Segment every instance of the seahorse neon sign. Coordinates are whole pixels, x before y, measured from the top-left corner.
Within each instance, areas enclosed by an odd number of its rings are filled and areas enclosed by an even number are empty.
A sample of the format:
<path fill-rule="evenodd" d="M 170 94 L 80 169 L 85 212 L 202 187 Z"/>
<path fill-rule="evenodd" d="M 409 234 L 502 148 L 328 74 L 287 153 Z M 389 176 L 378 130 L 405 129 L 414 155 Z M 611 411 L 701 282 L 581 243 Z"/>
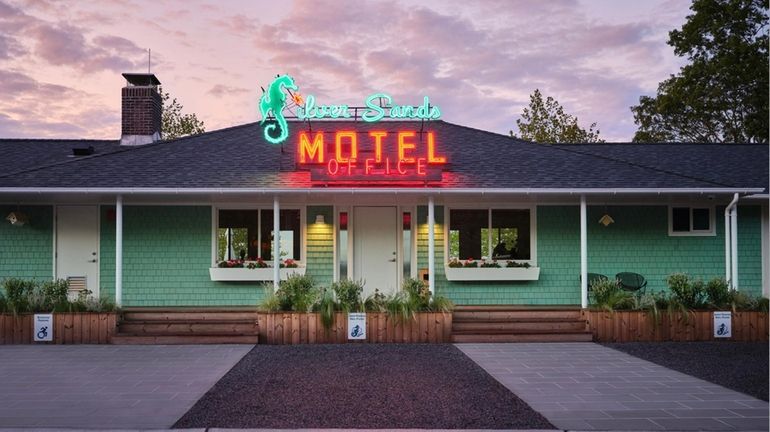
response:
<path fill-rule="evenodd" d="M 352 117 L 351 108 L 346 104 L 328 105 L 316 104 L 315 97 L 310 95 L 303 99 L 298 93 L 292 94 L 292 90 L 296 91 L 299 89 L 292 77 L 284 75 L 276 78 L 260 98 L 259 107 L 262 119 L 260 123 L 263 127 L 264 138 L 270 143 L 279 144 L 285 141 L 289 135 L 288 124 L 283 113 L 287 106 L 286 99 L 287 91 L 298 105 L 296 115 L 299 120 L 318 119 L 347 119 Z M 407 105 L 395 105 L 391 96 L 385 93 L 375 93 L 366 98 L 364 110 L 360 118 L 366 122 L 377 122 L 383 119 L 436 120 L 441 117 L 441 111 L 439 107 L 431 104 L 428 96 L 423 96 L 423 103 L 417 106 Z M 275 121 L 264 125 L 271 114 Z"/>

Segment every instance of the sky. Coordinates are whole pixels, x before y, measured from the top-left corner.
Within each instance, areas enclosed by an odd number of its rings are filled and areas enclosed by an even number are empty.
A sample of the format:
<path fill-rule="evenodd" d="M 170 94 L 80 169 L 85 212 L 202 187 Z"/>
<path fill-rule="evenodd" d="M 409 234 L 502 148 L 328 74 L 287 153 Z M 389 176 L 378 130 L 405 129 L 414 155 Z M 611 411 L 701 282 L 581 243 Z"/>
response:
<path fill-rule="evenodd" d="M 103 0 L 95 1 L 0 0 L 0 137 L 73 138 L 116 139 L 120 134 L 120 90 L 125 84 L 122 72 L 147 72 L 149 48 L 152 52 L 150 67 L 170 94 L 205 123 L 206 131 L 258 121 L 257 102 L 262 91 L 278 73 L 293 76 L 303 95 L 314 94 L 317 103 L 361 105 L 370 93 L 389 93 L 397 105 L 420 104 L 424 95 L 441 108 L 444 121 L 506 134 L 512 129 L 535 88 L 557 100 L 586 127 L 594 121 L 606 141 L 630 141 L 636 129 L 630 109 L 642 95 L 654 95 L 659 82 L 676 73 L 684 63 L 667 43 L 669 31 L 684 25 L 690 2 L 685 0 L 538 0 L 346 1 L 302 0 L 286 1 L 212 0 L 154 1 Z"/>

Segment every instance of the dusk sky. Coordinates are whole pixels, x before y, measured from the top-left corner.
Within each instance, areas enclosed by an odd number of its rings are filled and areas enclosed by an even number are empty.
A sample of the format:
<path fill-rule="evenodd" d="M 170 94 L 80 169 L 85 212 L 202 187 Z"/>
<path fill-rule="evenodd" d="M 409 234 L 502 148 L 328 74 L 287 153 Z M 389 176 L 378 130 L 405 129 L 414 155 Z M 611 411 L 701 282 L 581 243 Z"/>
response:
<path fill-rule="evenodd" d="M 0 0 L 0 137 L 81 138 L 116 139 L 120 134 L 120 89 L 124 84 L 121 72 L 147 72 L 147 48 L 152 49 L 152 69 L 168 91 L 184 105 L 186 112 L 195 112 L 209 130 L 256 121 L 258 96 L 276 74 L 291 74 L 304 95 L 314 94 L 318 103 L 360 105 L 371 92 L 389 92 L 397 104 L 419 104 L 424 94 L 441 107 L 445 121 L 508 134 L 535 88 L 556 99 L 586 127 L 594 121 L 607 141 L 630 141 L 636 128 L 629 108 L 644 94 L 653 95 L 659 82 L 678 71 L 683 62 L 666 43 L 669 31 L 683 25 L 691 2 L 683 0 L 439 1 L 213 1 L 189 0 L 174 2 L 105 0 L 90 2 Z"/>

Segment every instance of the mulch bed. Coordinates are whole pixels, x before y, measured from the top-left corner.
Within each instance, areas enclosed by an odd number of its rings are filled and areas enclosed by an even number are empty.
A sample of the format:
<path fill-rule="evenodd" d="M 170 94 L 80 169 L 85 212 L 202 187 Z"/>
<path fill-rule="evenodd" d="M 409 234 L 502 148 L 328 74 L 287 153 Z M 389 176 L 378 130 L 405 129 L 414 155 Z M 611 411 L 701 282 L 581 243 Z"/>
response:
<path fill-rule="evenodd" d="M 630 343 L 608 343 L 603 345 L 701 379 L 741 392 L 768 402 L 768 363 L 769 351 L 767 343 L 741 342 L 726 342 L 673 342 L 651 343 L 644 342 Z"/>
<path fill-rule="evenodd" d="M 220 380 L 175 424 L 174 428 L 356 428 L 373 429 L 396 428 L 487 429 L 555 429 L 546 419 L 498 382 L 452 345 L 347 344 L 329 345 L 257 346 Z"/>

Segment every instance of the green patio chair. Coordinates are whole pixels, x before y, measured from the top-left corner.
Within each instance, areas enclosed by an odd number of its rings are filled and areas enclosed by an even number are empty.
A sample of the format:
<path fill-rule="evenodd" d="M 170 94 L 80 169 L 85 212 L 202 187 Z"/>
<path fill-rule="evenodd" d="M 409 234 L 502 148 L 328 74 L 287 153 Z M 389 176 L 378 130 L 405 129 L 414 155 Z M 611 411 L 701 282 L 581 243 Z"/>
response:
<path fill-rule="evenodd" d="M 646 279 L 641 275 L 636 273 L 630 272 L 622 272 L 615 275 L 618 281 L 621 288 L 627 291 L 634 292 L 641 291 L 643 294 L 647 284 Z"/>

